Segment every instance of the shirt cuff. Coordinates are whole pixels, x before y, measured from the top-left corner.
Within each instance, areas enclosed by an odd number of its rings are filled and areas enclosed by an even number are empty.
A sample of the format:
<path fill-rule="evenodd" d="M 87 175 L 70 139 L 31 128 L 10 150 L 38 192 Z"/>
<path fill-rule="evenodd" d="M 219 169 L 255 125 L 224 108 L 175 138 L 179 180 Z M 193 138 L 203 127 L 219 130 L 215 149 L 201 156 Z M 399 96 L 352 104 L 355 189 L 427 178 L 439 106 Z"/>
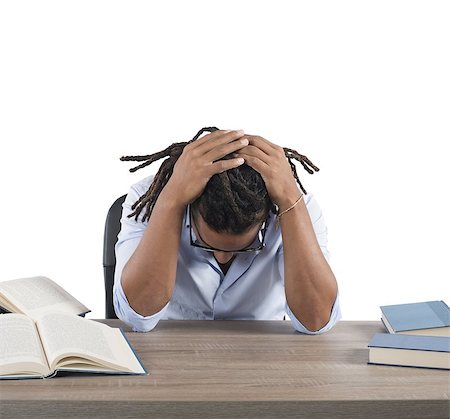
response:
<path fill-rule="evenodd" d="M 170 301 L 158 312 L 148 316 L 143 316 L 138 313 L 130 306 L 119 280 L 114 284 L 113 301 L 115 311 L 118 318 L 128 324 L 134 332 L 147 332 L 153 329 L 157 324 L 164 314 L 170 302 Z"/>
<path fill-rule="evenodd" d="M 336 300 L 335 300 L 328 323 L 320 329 L 316 331 L 311 331 L 304 326 L 295 316 L 290 309 L 286 301 L 286 312 L 290 319 L 291 319 L 291 323 L 295 330 L 301 333 L 314 335 L 317 334 L 321 334 L 331 329 L 341 318 L 341 314 L 339 298 L 339 292 L 337 292 Z"/>

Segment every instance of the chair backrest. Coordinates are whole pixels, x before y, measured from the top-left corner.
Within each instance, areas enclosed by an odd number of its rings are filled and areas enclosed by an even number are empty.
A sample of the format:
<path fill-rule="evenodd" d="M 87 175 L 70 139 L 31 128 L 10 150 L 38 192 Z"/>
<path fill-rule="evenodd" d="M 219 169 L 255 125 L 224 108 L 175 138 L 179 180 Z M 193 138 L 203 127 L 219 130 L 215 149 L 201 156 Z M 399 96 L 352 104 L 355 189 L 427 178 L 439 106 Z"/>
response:
<path fill-rule="evenodd" d="M 113 294 L 114 274 L 116 261 L 115 254 L 115 246 L 121 226 L 120 221 L 122 213 L 122 205 L 125 199 L 126 195 L 117 198 L 110 208 L 107 215 L 105 224 L 103 248 L 103 265 L 104 273 L 105 295 L 105 318 L 117 318 L 113 305 Z"/>

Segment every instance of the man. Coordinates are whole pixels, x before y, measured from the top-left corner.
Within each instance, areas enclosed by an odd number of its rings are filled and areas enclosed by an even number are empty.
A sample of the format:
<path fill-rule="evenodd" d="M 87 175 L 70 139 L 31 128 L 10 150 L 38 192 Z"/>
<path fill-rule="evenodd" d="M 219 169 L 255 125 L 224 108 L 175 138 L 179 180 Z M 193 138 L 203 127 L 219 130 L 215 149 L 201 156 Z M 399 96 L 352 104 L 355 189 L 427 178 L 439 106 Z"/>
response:
<path fill-rule="evenodd" d="M 132 186 L 123 206 L 122 226 L 116 246 L 116 265 L 114 291 L 114 306 L 118 317 L 132 326 L 134 331 L 148 331 L 154 328 L 160 319 L 283 319 L 287 313 L 296 331 L 310 334 L 322 333 L 330 329 L 340 318 L 340 312 L 337 282 L 328 263 L 327 230 L 320 208 L 312 196 L 307 194 L 300 182 L 291 159 L 298 159 L 307 171 L 318 170 L 307 158 L 290 149 L 284 149 L 259 136 L 247 135 L 242 131 L 226 131 L 205 127 L 188 143 L 176 143 L 161 152 L 146 156 L 125 157 L 121 160 L 146 161 L 132 170 L 136 170 L 167 156 L 155 177 L 149 177 Z M 202 137 L 203 131 L 213 131 Z"/>

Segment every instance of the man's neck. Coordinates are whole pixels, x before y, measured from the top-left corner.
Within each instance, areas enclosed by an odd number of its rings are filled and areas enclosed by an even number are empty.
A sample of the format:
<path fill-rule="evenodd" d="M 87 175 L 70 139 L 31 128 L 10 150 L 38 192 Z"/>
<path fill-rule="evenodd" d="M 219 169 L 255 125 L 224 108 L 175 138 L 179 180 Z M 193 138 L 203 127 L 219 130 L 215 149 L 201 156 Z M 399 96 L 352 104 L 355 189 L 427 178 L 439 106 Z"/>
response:
<path fill-rule="evenodd" d="M 232 255 L 234 256 L 227 262 L 223 264 L 217 261 L 217 258 L 216 260 L 218 264 L 224 275 L 226 275 L 226 274 L 229 269 L 231 265 L 231 264 L 235 258 L 236 255 Z"/>

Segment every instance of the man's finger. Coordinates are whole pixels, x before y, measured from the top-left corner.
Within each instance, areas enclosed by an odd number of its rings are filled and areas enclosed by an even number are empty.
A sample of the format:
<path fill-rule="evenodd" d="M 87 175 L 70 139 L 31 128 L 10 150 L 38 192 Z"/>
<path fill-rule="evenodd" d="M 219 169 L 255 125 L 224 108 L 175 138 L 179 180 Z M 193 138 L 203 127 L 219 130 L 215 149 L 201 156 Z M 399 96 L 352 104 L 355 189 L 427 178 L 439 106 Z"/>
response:
<path fill-rule="evenodd" d="M 217 130 L 203 136 L 199 138 L 191 144 L 191 148 L 196 148 L 208 141 L 216 138 L 221 136 L 226 133 L 231 132 L 231 130 Z"/>
<path fill-rule="evenodd" d="M 213 161 L 219 160 L 228 155 L 238 151 L 248 146 L 248 140 L 241 138 L 242 139 L 235 140 L 229 143 L 227 143 L 217 146 L 204 155 L 205 161 L 215 162 Z"/>
<path fill-rule="evenodd" d="M 245 136 L 249 139 L 250 143 L 254 143 L 260 145 L 262 149 L 267 150 L 273 149 L 275 150 L 277 149 L 277 145 L 273 143 L 272 143 L 259 135 L 255 135 L 247 134 Z"/>
<path fill-rule="evenodd" d="M 238 158 L 226 160 L 220 160 L 215 162 L 211 164 L 211 165 L 210 173 L 212 177 L 215 174 L 221 173 L 227 170 L 235 168 L 245 163 L 245 160 L 240 157 Z"/>
<path fill-rule="evenodd" d="M 238 157 L 256 157 L 265 163 L 265 164 L 270 165 L 270 163 L 271 157 L 262 150 L 256 146 L 250 145 L 247 146 L 239 150 L 235 153 Z"/>
<path fill-rule="evenodd" d="M 251 167 L 259 173 L 264 177 L 264 175 L 270 167 L 270 166 L 263 161 L 256 157 L 248 155 L 241 155 L 244 159 L 246 164 Z"/>
<path fill-rule="evenodd" d="M 245 138 L 248 138 L 249 143 L 263 151 L 270 156 L 278 155 L 282 149 L 282 148 L 277 146 L 277 145 L 272 143 L 264 138 L 257 135 L 245 135 Z"/>
<path fill-rule="evenodd" d="M 225 144 L 230 143 L 242 137 L 245 133 L 241 130 L 233 130 L 235 131 L 230 131 L 217 136 L 213 138 L 208 139 L 202 143 L 195 149 L 200 155 L 204 155 L 208 153 L 215 148 Z"/>

